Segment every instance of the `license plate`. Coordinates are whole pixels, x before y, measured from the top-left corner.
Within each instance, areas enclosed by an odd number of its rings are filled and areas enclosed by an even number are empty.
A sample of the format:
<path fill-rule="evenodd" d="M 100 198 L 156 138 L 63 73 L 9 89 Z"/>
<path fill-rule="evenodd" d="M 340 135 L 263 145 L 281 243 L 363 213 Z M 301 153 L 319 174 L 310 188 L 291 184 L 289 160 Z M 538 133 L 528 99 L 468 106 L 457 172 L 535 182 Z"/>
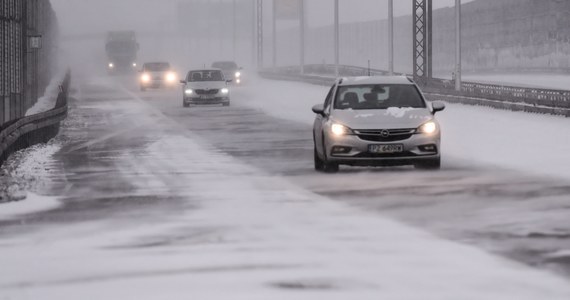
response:
<path fill-rule="evenodd" d="M 404 151 L 404 146 L 401 144 L 390 144 L 386 145 L 369 145 L 369 151 L 370 153 L 381 154 L 387 154 L 400 153 Z"/>
<path fill-rule="evenodd" d="M 203 95 L 202 94 L 201 99 L 206 99 L 206 100 L 210 99 L 214 99 L 216 97 L 213 95 Z"/>

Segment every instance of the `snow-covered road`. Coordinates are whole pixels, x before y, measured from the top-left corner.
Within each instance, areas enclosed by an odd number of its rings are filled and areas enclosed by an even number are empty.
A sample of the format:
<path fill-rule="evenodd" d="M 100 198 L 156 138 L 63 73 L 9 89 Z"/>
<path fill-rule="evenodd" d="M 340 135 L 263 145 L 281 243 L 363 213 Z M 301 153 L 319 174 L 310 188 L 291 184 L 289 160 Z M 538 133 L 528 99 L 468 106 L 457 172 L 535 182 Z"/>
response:
<path fill-rule="evenodd" d="M 233 107 L 182 109 L 178 91 L 153 91 L 142 94 L 126 79 L 92 78 L 83 83 L 63 135 L 68 142 L 53 159 L 59 162 L 64 181 L 54 184 L 52 192 L 59 195 L 63 205 L 58 209 L 0 222 L 0 298 L 13 299 L 285 299 L 570 299 L 570 286 L 565 278 L 569 231 L 566 204 L 570 191 L 566 142 L 543 136 L 568 126 L 568 119 L 454 105 L 440 115 L 445 131 L 445 160 L 442 172 L 417 172 L 410 168 L 370 169 L 348 168 L 333 177 L 311 171 L 311 106 L 322 101 L 326 88 L 294 83 L 262 81 L 235 91 Z M 534 162 L 525 154 L 533 154 L 552 146 L 542 162 Z M 528 134 L 534 134 L 537 140 L 529 141 Z"/>

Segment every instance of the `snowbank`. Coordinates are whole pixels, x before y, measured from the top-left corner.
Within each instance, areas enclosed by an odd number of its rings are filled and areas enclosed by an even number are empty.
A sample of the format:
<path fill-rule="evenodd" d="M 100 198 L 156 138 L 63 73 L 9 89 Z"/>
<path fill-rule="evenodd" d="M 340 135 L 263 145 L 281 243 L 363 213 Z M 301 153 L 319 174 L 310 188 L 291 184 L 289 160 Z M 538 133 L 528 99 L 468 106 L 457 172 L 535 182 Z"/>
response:
<path fill-rule="evenodd" d="M 2 173 L 7 175 L 10 179 L 0 183 L 7 186 L 0 186 L 0 196 L 6 198 L 13 202 L 0 203 L 0 219 L 11 218 L 16 217 L 21 214 L 32 213 L 49 209 L 54 208 L 58 202 L 55 198 L 38 195 L 27 191 L 31 190 L 35 191 L 40 190 L 49 183 L 51 165 L 53 162 L 52 156 L 62 147 L 59 144 L 53 143 L 51 144 L 40 144 L 18 152 L 9 159 L 2 168 Z"/>
<path fill-rule="evenodd" d="M 50 83 L 46 89 L 43 96 L 39 98 L 35 105 L 30 108 L 26 113 L 26 116 L 30 116 L 36 114 L 48 111 L 55 108 L 56 103 L 58 95 L 60 90 L 60 86 L 64 79 L 65 74 L 60 74 L 57 76 L 53 77 Z"/>
<path fill-rule="evenodd" d="M 25 200 L 11 202 L 0 204 L 0 220 L 5 220 L 17 218 L 22 216 L 22 215 L 35 213 L 52 209 L 57 208 L 60 204 L 56 198 L 52 197 L 41 196 L 30 192 L 28 192 Z"/>

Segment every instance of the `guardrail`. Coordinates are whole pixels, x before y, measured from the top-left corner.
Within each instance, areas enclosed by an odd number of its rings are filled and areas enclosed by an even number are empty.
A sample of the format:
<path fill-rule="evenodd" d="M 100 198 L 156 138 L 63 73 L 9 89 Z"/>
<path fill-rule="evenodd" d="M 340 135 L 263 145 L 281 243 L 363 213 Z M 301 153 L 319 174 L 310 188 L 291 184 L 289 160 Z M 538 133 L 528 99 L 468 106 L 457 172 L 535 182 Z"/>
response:
<path fill-rule="evenodd" d="M 68 94 L 71 78 L 69 70 L 64 79 L 60 85 L 60 89 L 57 98 L 55 107 L 49 111 L 18 119 L 3 125 L 0 129 L 0 166 L 7 159 L 9 155 L 17 151 L 31 146 L 37 144 L 46 142 L 53 138 L 59 133 L 60 123 L 67 117 L 68 109 Z"/>
<path fill-rule="evenodd" d="M 455 91 L 454 81 L 434 78 L 421 85 L 422 90 L 430 100 L 443 100 L 449 102 L 485 106 L 516 111 L 558 115 L 570 117 L 570 91 L 564 90 L 546 89 L 487 84 L 472 82 L 463 82 L 461 91 Z M 336 69 L 335 65 L 306 65 L 302 75 L 300 67 L 281 67 L 274 69 L 265 69 L 258 72 L 262 77 L 280 80 L 300 81 L 327 86 L 332 85 L 336 79 L 333 75 Z M 339 77 L 387 75 L 388 71 L 351 66 L 341 65 L 339 69 Z M 399 73 L 395 75 L 410 76 L 406 74 Z"/>

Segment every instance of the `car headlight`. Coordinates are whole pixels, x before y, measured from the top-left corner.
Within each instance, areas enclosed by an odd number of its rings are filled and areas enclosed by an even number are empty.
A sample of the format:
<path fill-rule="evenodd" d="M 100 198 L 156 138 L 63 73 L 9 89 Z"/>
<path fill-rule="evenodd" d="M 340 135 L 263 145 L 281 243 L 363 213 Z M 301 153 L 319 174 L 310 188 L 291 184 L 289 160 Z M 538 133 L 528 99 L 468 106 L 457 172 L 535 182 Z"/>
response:
<path fill-rule="evenodd" d="M 137 63 L 133 63 L 132 65 L 133 67 L 137 67 Z"/>
<path fill-rule="evenodd" d="M 142 73 L 141 80 L 142 82 L 146 83 L 150 81 L 151 80 L 151 76 L 149 74 L 145 73 L 143 75 Z"/>
<path fill-rule="evenodd" d="M 166 74 L 166 79 L 168 82 L 172 82 L 176 81 L 177 76 L 176 75 L 174 72 L 170 72 Z"/>
<path fill-rule="evenodd" d="M 235 75 L 236 79 L 237 78 L 241 77 L 241 72 L 236 72 Z"/>
<path fill-rule="evenodd" d="M 229 89 L 227 88 L 222 88 L 221 91 L 222 94 L 229 94 Z"/>
<path fill-rule="evenodd" d="M 349 135 L 353 134 L 353 131 L 349 128 L 343 125 L 339 124 L 332 124 L 331 129 L 331 131 L 334 135 L 339 136 Z"/>
<path fill-rule="evenodd" d="M 433 121 L 429 121 L 429 122 L 422 124 L 417 130 L 418 133 L 432 134 L 436 132 L 438 128 L 437 124 Z"/>
<path fill-rule="evenodd" d="M 191 95 L 195 92 L 191 89 L 186 89 L 185 92 L 186 95 Z"/>
<path fill-rule="evenodd" d="M 113 63 L 109 63 L 108 66 L 108 67 L 112 69 L 113 67 L 114 69 L 114 64 Z"/>

